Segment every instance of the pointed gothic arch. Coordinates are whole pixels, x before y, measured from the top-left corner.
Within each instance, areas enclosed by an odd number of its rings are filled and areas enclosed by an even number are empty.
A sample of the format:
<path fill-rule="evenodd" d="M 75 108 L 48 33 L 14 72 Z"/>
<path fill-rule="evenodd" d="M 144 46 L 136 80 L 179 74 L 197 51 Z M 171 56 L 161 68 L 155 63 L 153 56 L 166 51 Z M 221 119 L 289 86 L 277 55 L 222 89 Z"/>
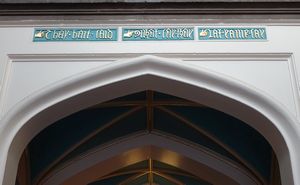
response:
<path fill-rule="evenodd" d="M 151 56 L 143 56 L 137 58 L 116 62 L 103 68 L 96 69 L 77 75 L 48 87 L 32 95 L 15 106 L 16 107 L 4 117 L 1 124 L 2 128 L 0 134 L 0 146 L 2 151 L 0 154 L 0 180 L 2 184 L 13 185 L 17 171 L 18 162 L 23 150 L 33 137 L 43 129 L 52 123 L 72 113 L 101 102 L 132 93 L 148 89 L 154 90 L 173 95 L 206 105 L 231 115 L 245 122 L 262 134 L 272 146 L 278 158 L 281 172 L 281 177 L 283 185 L 295 185 L 300 184 L 300 160 L 298 156 L 300 149 L 297 144 L 300 138 L 300 132 L 295 118 L 285 110 L 274 100 L 260 93 L 254 89 L 250 89 L 239 82 L 221 75 L 202 69 L 196 69 L 183 64 L 181 60 L 167 59 Z"/>

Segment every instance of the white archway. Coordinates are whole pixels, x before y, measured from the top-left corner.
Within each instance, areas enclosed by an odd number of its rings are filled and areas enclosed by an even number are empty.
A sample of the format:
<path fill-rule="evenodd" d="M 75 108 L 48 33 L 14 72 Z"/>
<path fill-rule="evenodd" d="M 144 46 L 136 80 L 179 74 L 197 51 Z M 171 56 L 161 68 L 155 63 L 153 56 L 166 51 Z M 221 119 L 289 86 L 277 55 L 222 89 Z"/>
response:
<path fill-rule="evenodd" d="M 218 74 L 202 69 L 197 69 L 184 65 L 182 61 L 172 59 L 172 60 L 151 56 L 143 56 L 137 58 L 116 62 L 103 68 L 96 69 L 77 75 L 48 87 L 34 94 L 18 104 L 8 113 L 4 117 L 1 121 L 0 134 L 0 182 L 4 185 L 14 185 L 18 163 L 23 150 L 33 137 L 43 129 L 52 123 L 74 112 L 111 99 L 140 91 L 149 89 L 184 98 L 222 111 L 236 117 L 241 120 L 247 123 L 261 133 L 269 142 L 273 148 L 278 158 L 281 173 L 281 177 L 283 185 L 300 185 L 300 160 L 299 156 L 300 150 L 299 144 L 300 140 L 300 128 L 295 118 L 281 107 L 276 101 L 258 92 L 254 89 L 250 89 L 239 82 Z"/>

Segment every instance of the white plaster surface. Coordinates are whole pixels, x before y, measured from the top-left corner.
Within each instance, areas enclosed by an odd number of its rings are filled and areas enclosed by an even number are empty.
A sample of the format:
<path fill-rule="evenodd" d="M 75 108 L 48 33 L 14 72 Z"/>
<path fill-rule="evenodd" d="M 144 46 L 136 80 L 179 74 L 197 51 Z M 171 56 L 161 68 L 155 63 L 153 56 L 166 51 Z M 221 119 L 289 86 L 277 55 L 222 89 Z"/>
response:
<path fill-rule="evenodd" d="M 291 72 L 288 65 L 286 61 L 236 61 L 211 61 L 207 62 L 199 61 L 184 61 L 190 64 L 199 67 L 203 67 L 208 69 L 228 76 L 240 81 L 251 88 L 255 88 L 265 94 L 275 99 L 281 103 L 283 107 L 284 107 L 296 116 L 296 108 L 295 103 L 296 101 L 292 86 L 292 79 L 290 74 Z"/>
<path fill-rule="evenodd" d="M 300 40 L 300 26 L 267 26 L 267 31 L 268 41 L 264 42 L 212 42 L 182 41 L 178 43 L 173 41 L 157 42 L 96 42 L 60 42 L 38 43 L 32 42 L 32 36 L 34 27 L 0 27 L 0 89 L 2 97 L 0 101 L 1 108 L 0 112 L 7 112 L 11 107 L 31 93 L 49 84 L 86 69 L 95 67 L 104 63 L 98 63 L 72 64 L 52 63 L 39 63 L 38 61 L 22 63 L 13 63 L 12 68 L 7 68 L 9 61 L 9 56 L 17 54 L 25 54 L 34 55 L 47 54 L 51 55 L 56 54 L 91 54 L 111 53 L 113 57 L 113 53 L 136 53 L 142 55 L 146 54 L 181 53 L 193 54 L 198 53 L 272 53 L 291 53 L 295 61 L 295 67 L 299 66 L 300 50 L 299 43 L 295 41 Z M 196 66 L 206 67 L 212 70 L 231 76 L 257 88 L 265 92 L 279 101 L 291 112 L 295 115 L 299 113 L 295 107 L 298 102 L 297 97 L 292 93 L 290 72 L 287 65 L 283 62 L 246 61 L 240 62 L 222 62 L 220 63 L 211 61 L 209 62 L 197 62 Z M 3 79 L 6 68 L 9 72 L 9 78 L 5 79 L 9 84 L 4 89 Z M 67 27 L 71 25 L 60 25 L 45 26 L 48 27 Z M 83 25 L 74 25 L 70 27 L 79 27 Z M 95 27 L 95 25 L 89 25 L 89 27 Z M 127 25 L 116 25 L 121 27 Z M 213 26 L 220 26 L 217 23 Z M 258 26 L 256 25 L 245 25 L 248 26 Z M 17 87 L 23 87 L 18 90 Z M 298 70 L 296 75 L 300 73 Z M 191 26 L 198 26 L 194 24 Z"/>
<path fill-rule="evenodd" d="M 121 54 L 134 53 L 142 55 L 148 54 L 157 55 L 167 53 L 184 53 L 188 54 L 215 53 L 241 53 L 245 54 L 268 53 L 272 54 L 285 53 L 290 53 L 293 57 L 296 68 L 296 76 L 299 80 L 300 69 L 299 67 L 300 50 L 299 43 L 295 41 L 300 40 L 300 26 L 272 26 L 266 26 L 268 41 L 262 42 L 252 42 L 247 41 L 243 42 L 213 42 L 191 41 L 184 41 L 176 42 L 172 41 L 158 42 L 124 42 L 120 41 L 116 42 L 60 42 L 38 43 L 32 42 L 33 31 L 35 27 L 0 27 L 0 107 L 0 117 L 19 101 L 23 99 L 29 94 L 49 84 L 71 75 L 87 69 L 95 67 L 104 63 L 92 63 L 85 61 L 85 64 L 61 64 L 64 62 L 44 63 L 39 64 L 39 61 L 28 61 L 24 63 L 14 63 L 8 68 L 11 56 L 20 54 L 25 55 L 37 55 L 92 54 Z M 198 67 L 205 67 L 240 80 L 261 90 L 277 100 L 291 112 L 295 115 L 299 115 L 296 105 L 298 103 L 298 86 L 291 87 L 291 78 L 288 66 L 284 61 L 263 61 L 223 62 L 219 63 L 213 61 L 207 62 L 196 62 Z M 85 27 L 79 21 L 76 25 L 66 25 L 62 24 L 47 26 L 44 27 Z M 91 27 L 111 26 L 112 25 L 87 25 Z M 113 25 L 113 27 L 125 27 L 129 25 Z M 248 25 L 238 24 L 238 26 L 258 26 L 256 25 Z M 214 26 L 228 26 L 221 24 L 214 24 Z M 184 23 L 187 25 L 197 26 L 199 25 Z M 6 73 L 10 77 L 4 79 Z M 139 26 L 150 26 L 146 24 Z M 233 23 L 229 26 L 236 26 Z M 17 87 L 23 87 L 18 90 Z M 55 70 L 57 64 L 59 64 Z"/>
<path fill-rule="evenodd" d="M 100 62 L 13 62 L 12 65 L 9 78 L 8 77 L 9 83 L 4 94 L 4 113 L 13 107 L 17 102 L 21 101 L 34 92 L 46 87 L 51 84 L 81 72 L 94 68 L 105 65 L 110 62 L 105 62 Z"/>
<path fill-rule="evenodd" d="M 0 150 L 4 151 L 0 155 L 0 181 L 3 185 L 4 173 L 5 159 L 15 164 L 23 148 L 29 141 L 29 135 L 25 142 L 20 134 L 20 140 L 16 140 L 16 144 L 10 145 L 19 129 L 38 110 L 55 102 L 47 96 L 42 101 L 39 96 L 26 99 L 30 94 L 40 91 L 47 92 L 47 86 L 81 72 L 107 64 L 105 61 L 98 62 L 86 60 L 71 62 L 56 61 L 40 62 L 38 60 L 18 61 L 18 56 L 35 56 L 70 55 L 74 54 L 83 55 L 112 54 L 110 56 L 134 53 L 138 56 L 149 55 L 162 55 L 166 53 L 174 59 L 171 55 L 181 53 L 188 55 L 201 54 L 244 54 L 249 56 L 259 54 L 274 54 L 274 58 L 279 54 L 291 54 L 295 67 L 296 76 L 299 80 L 300 68 L 300 33 L 300 25 L 249 25 L 242 23 L 238 24 L 224 25 L 221 21 L 213 26 L 263 26 L 267 27 L 268 41 L 260 42 L 204 42 L 196 41 L 136 42 L 64 42 L 36 43 L 32 42 L 32 36 L 35 25 L 33 20 L 32 26 L 23 27 L 18 25 L 7 27 L 1 25 L 0 32 L 0 71 L 1 85 L 0 101 L 2 116 L 0 120 Z M 233 61 L 220 59 L 216 61 L 190 61 L 184 58 L 183 62 L 199 68 L 199 75 L 188 75 L 194 71 L 188 68 L 183 75 L 181 69 L 187 68 L 178 64 L 174 67 L 171 58 L 168 62 L 167 71 L 175 80 L 194 84 L 204 89 L 214 85 L 215 73 L 209 73 L 209 79 L 199 77 L 206 77 L 204 69 L 217 72 L 220 76 L 217 85 L 217 92 L 227 95 L 233 99 L 238 99 L 248 105 L 253 107 L 272 121 L 264 127 L 265 122 L 260 123 L 253 121 L 254 126 L 270 139 L 282 158 L 281 163 L 281 170 L 288 169 L 294 172 L 293 177 L 285 177 L 285 185 L 300 185 L 299 170 L 300 163 L 299 150 L 299 120 L 295 120 L 297 114 L 298 94 L 299 88 L 293 82 L 293 76 L 287 61 L 281 60 L 237 60 Z M 120 72 L 116 72 L 112 66 L 108 74 L 98 69 L 96 74 L 104 78 L 110 75 L 126 79 L 121 72 L 130 76 L 136 73 L 129 61 L 128 68 L 129 72 L 123 69 L 120 63 L 117 67 Z M 63 22 L 58 20 L 56 24 L 44 25 L 46 27 L 83 27 L 83 23 L 78 22 L 72 25 L 63 24 Z M 274 123 L 274 129 L 277 127 L 286 140 L 280 140 L 271 133 L 268 126 Z M 165 60 L 159 60 L 153 67 L 153 74 L 157 74 L 164 65 Z M 6 173 L 14 175 L 8 176 L 9 185 L 12 185 L 17 165 L 11 167 Z M 141 74 L 148 70 L 147 65 L 152 65 L 143 60 L 150 59 L 146 57 L 140 62 Z M 249 114 L 231 111 L 231 115 L 242 114 L 240 117 L 250 119 Z M 245 86 L 238 84 L 235 89 L 230 89 L 232 82 L 240 81 Z M 63 99 L 69 95 L 57 96 L 56 102 Z M 164 84 L 167 92 L 173 92 L 168 85 Z M 21 151 L 8 151 L 11 146 Z M 87 27 L 108 26 L 112 25 L 89 25 Z M 291 165 L 284 162 L 291 157 Z M 136 24 L 130 26 L 152 26 L 146 24 L 142 25 Z M 83 84 L 76 84 L 76 88 L 80 89 Z M 113 27 L 126 25 L 126 20 L 123 25 L 113 25 Z M 31 100 L 36 101 L 34 105 L 30 104 Z M 167 25 L 162 22 L 156 26 Z M 189 92 L 185 92 L 187 97 L 191 96 Z M 105 83 L 109 83 L 111 79 L 106 79 Z M 93 88 L 95 84 L 90 84 L 89 88 Z M 191 25 L 187 22 L 180 25 Z M 119 88 L 125 91 L 131 88 L 126 86 L 126 90 Z M 12 107 L 20 102 L 20 106 Z M 287 176 L 292 174 L 284 171 Z M 53 86 L 60 90 L 64 88 Z M 186 75 L 190 79 L 183 79 Z M 285 147 L 284 152 L 280 147 Z M 203 26 L 193 24 L 192 26 Z M 161 86 L 156 84 L 158 89 Z M 227 77 L 222 79 L 222 75 Z M 84 80 L 89 78 L 84 76 Z M 228 85 L 223 87 L 223 83 Z M 251 93 L 256 95 L 251 97 Z M 26 110 L 21 106 L 26 106 Z M 98 79 L 95 83 L 102 80 Z M 41 107 L 37 106 L 40 102 Z M 142 81 L 138 82 L 144 85 Z M 246 91 L 244 86 L 248 87 Z"/>
<path fill-rule="evenodd" d="M 270 97 L 274 98 L 282 104 L 287 109 L 296 116 L 295 99 L 292 88 L 292 81 L 288 64 L 286 61 L 206 61 L 183 61 L 186 63 L 197 67 L 204 68 L 220 73 L 240 81 L 252 88 L 258 89 L 263 93 L 267 93 Z M 107 65 L 112 62 L 83 62 L 85 61 L 77 62 L 36 62 L 13 62 L 11 68 L 8 85 L 4 94 L 3 114 L 11 109 L 15 105 L 31 94 L 51 84 L 59 81 L 71 76 L 90 69 Z"/>

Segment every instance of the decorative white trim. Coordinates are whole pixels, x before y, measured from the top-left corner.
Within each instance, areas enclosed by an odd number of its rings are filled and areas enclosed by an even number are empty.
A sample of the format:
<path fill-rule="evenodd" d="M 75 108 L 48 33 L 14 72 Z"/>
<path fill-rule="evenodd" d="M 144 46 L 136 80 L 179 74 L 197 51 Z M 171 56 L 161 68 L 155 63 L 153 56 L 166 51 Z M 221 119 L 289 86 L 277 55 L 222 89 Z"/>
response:
<path fill-rule="evenodd" d="M 282 185 L 300 185 L 300 160 L 299 156 L 300 150 L 299 144 L 300 140 L 300 127 L 295 117 L 281 107 L 281 105 L 271 98 L 262 94 L 254 89 L 250 89 L 240 82 L 219 74 L 210 71 L 206 69 L 194 68 L 184 64 L 181 60 L 175 59 L 168 59 L 147 55 L 141 57 L 115 62 L 105 67 L 94 69 L 79 75 L 74 76 L 52 85 L 35 93 L 22 101 L 5 115 L 1 121 L 0 134 L 0 182 L 4 185 L 14 185 L 18 162 L 24 148 L 35 135 L 47 126 L 56 121 L 74 112 L 111 99 L 144 90 L 149 89 L 173 95 L 197 102 L 224 112 L 236 117 L 245 122 L 260 132 L 269 142 L 273 148 L 278 158 L 281 172 Z"/>
<path fill-rule="evenodd" d="M 291 85 L 293 92 L 294 99 L 296 111 L 296 116 L 299 121 L 300 119 L 300 100 L 299 83 L 298 83 L 299 81 L 297 77 L 297 71 L 294 57 L 293 55 L 289 55 L 291 56 L 287 58 L 288 66 L 290 72 L 291 84 Z"/>
<path fill-rule="evenodd" d="M 11 71 L 11 69 L 12 59 L 8 56 L 7 55 L 6 61 L 2 62 L 4 63 L 4 68 L 5 68 L 3 77 L 0 83 L 1 83 L 2 86 L 0 88 L 0 121 L 3 115 L 4 105 L 4 98 L 7 90 L 7 86 L 9 83 L 9 79 Z M 0 78 L 1 80 L 1 76 Z"/>
<path fill-rule="evenodd" d="M 54 27 L 61 26 L 62 24 L 66 27 L 79 27 L 81 26 L 86 27 L 87 25 L 91 27 L 96 27 L 100 25 L 104 27 L 107 26 L 125 26 L 123 25 L 138 26 L 156 25 L 160 26 L 162 24 L 165 26 L 179 25 L 184 26 L 214 26 L 218 25 L 223 26 L 225 22 L 227 26 L 299 26 L 300 23 L 298 15 L 280 15 L 274 18 L 274 15 L 270 15 L 262 18 L 263 15 L 256 15 L 252 17 L 242 19 L 240 14 L 235 17 L 232 15 L 180 15 L 177 17 L 165 15 L 135 15 L 133 20 L 131 16 L 122 15 L 120 16 L 115 15 L 111 16 L 93 16 L 88 21 L 86 16 L 73 16 L 68 18 L 64 15 L 62 21 L 62 16 L 58 16 L 52 15 L 52 21 L 46 18 L 42 19 L 41 16 L 27 16 L 25 19 L 21 16 L 16 16 L 8 17 L 0 19 L 0 28 L 11 28 L 20 27 L 24 28 L 33 27 Z M 160 19 L 159 23 L 157 23 L 157 19 Z M 257 20 L 257 16 L 261 17 Z"/>
<path fill-rule="evenodd" d="M 281 61 L 289 59 L 292 55 L 292 53 L 89 53 L 85 54 L 84 52 L 79 54 L 9 54 L 8 57 L 14 62 L 29 62 L 27 61 L 34 62 L 73 62 L 85 60 L 88 61 L 113 61 L 123 59 L 127 59 L 134 58 L 146 55 L 154 55 L 159 57 L 168 58 L 179 58 L 182 60 L 210 61 L 222 60 L 223 61 L 239 61 L 243 60 L 252 61 Z"/>

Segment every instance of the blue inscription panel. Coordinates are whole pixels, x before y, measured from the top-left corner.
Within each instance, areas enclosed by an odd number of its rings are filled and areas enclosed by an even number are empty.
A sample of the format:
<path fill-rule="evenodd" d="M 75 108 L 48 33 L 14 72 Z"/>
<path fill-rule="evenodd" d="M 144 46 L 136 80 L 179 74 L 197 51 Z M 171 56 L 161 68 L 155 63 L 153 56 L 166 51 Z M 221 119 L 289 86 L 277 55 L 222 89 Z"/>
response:
<path fill-rule="evenodd" d="M 66 41 L 117 41 L 118 36 L 118 32 L 117 29 L 113 28 L 112 29 L 106 28 L 90 28 L 92 29 L 86 28 L 36 28 L 34 31 L 34 36 L 33 41 L 36 42 L 51 42 Z"/>
<path fill-rule="evenodd" d="M 122 40 L 125 41 L 158 41 L 179 40 L 194 40 L 194 28 L 192 27 L 169 27 L 165 28 L 123 28 L 122 31 Z"/>
<path fill-rule="evenodd" d="M 235 27 L 231 28 L 223 27 L 198 27 L 198 39 L 207 41 L 210 40 L 267 40 L 266 28 L 260 28 L 240 27 Z"/>

